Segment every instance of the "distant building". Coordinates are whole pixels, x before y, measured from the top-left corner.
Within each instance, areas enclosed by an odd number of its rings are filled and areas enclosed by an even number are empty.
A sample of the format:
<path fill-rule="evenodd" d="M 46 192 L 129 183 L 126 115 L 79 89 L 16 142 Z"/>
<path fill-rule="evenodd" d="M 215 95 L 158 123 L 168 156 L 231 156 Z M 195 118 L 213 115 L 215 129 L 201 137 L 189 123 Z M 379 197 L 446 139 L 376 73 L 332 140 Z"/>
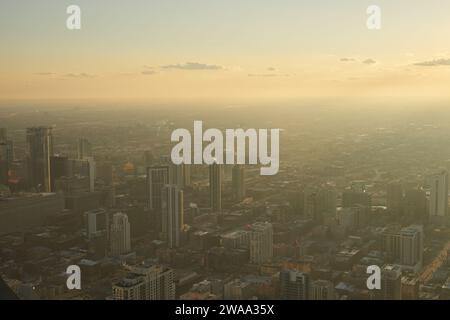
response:
<path fill-rule="evenodd" d="M 263 223 L 258 221 L 250 226 L 250 262 L 256 264 L 260 264 L 268 262 L 272 259 L 273 255 L 273 229 L 272 224 L 267 222 Z"/>
<path fill-rule="evenodd" d="M 77 150 L 77 158 L 81 160 L 82 159 L 84 159 L 92 157 L 92 146 L 90 142 L 86 139 L 84 138 L 80 138 L 78 139 Z"/>
<path fill-rule="evenodd" d="M 107 210 L 103 209 L 95 209 L 85 212 L 84 215 L 85 216 L 86 234 L 87 238 L 90 239 L 94 238 L 100 234 L 105 233 L 109 233 L 109 215 Z"/>
<path fill-rule="evenodd" d="M 148 203 L 147 205 L 151 215 L 150 217 L 151 221 L 154 226 L 155 231 L 161 232 L 163 228 L 162 221 L 162 204 L 163 190 L 164 186 L 169 183 L 169 166 L 155 166 L 147 168 L 147 181 Z"/>
<path fill-rule="evenodd" d="M 448 202 L 449 180 L 449 175 L 447 171 L 443 171 L 439 173 L 428 177 L 427 182 L 430 189 L 429 214 L 431 219 L 435 222 L 442 223 L 448 215 Z"/>
<path fill-rule="evenodd" d="M 183 194 L 183 190 L 178 187 L 174 185 L 167 185 L 163 188 L 162 203 L 162 213 L 163 217 L 162 222 L 162 230 L 164 237 L 167 241 L 169 248 L 176 248 L 180 246 L 181 242 L 181 234 L 183 227 L 184 223 Z"/>
<path fill-rule="evenodd" d="M 335 298 L 334 286 L 332 282 L 327 280 L 316 280 L 311 282 L 310 289 L 310 300 L 334 300 Z"/>
<path fill-rule="evenodd" d="M 222 211 L 222 197 L 221 199 L 222 193 L 222 165 L 215 163 L 209 166 L 209 177 L 210 199 L 210 205 L 213 210 L 218 211 Z"/>
<path fill-rule="evenodd" d="M 423 238 L 424 240 L 423 226 L 419 225 L 411 225 L 411 226 L 397 230 L 386 230 L 383 234 L 383 248 L 391 262 L 398 263 L 405 270 L 416 272 L 422 268 L 423 260 Z"/>
<path fill-rule="evenodd" d="M 283 300 L 308 300 L 310 292 L 310 282 L 309 275 L 305 273 L 294 270 L 284 270 L 280 272 L 280 298 Z"/>
<path fill-rule="evenodd" d="M 36 128 L 28 128 L 26 138 L 27 142 L 28 160 L 28 173 L 29 185 L 41 192 L 51 192 L 51 177 L 50 158 L 53 154 L 53 141 L 52 128 L 42 127 L 38 127 Z"/>
<path fill-rule="evenodd" d="M 244 199 L 245 197 L 245 171 L 244 166 L 240 165 L 234 165 L 232 171 L 232 185 L 233 199 L 236 201 L 240 201 Z"/>
<path fill-rule="evenodd" d="M 131 252 L 131 241 L 130 224 L 128 220 L 128 215 L 119 212 L 114 214 L 112 218 L 111 230 L 110 233 L 111 255 L 116 256 Z"/>
<path fill-rule="evenodd" d="M 130 273 L 121 280 L 113 285 L 113 296 L 115 300 L 175 300 L 175 291 L 174 272 L 173 270 L 162 266 L 152 265 L 144 265 L 140 266 L 130 267 Z"/>
<path fill-rule="evenodd" d="M 377 298 L 381 300 L 402 300 L 401 292 L 402 294 L 402 280 L 401 282 L 402 275 L 401 268 L 396 265 L 386 265 L 382 267 L 381 278 L 381 290 L 379 290 Z"/>

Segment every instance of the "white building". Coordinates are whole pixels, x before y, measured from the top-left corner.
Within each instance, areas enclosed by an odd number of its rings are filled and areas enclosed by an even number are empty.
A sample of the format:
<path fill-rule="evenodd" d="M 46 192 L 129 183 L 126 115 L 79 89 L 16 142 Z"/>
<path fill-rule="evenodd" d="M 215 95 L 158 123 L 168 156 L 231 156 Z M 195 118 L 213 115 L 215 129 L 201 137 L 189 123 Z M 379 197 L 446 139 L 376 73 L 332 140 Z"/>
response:
<path fill-rule="evenodd" d="M 273 229 L 272 224 L 267 222 L 263 223 L 262 222 L 258 222 L 251 225 L 250 230 L 250 263 L 260 264 L 268 262 L 272 259 L 273 255 Z"/>
<path fill-rule="evenodd" d="M 113 215 L 111 229 L 110 233 L 111 253 L 112 256 L 117 256 L 131 251 L 131 243 L 130 224 L 128 220 L 128 216 L 123 213 L 117 213 Z"/>

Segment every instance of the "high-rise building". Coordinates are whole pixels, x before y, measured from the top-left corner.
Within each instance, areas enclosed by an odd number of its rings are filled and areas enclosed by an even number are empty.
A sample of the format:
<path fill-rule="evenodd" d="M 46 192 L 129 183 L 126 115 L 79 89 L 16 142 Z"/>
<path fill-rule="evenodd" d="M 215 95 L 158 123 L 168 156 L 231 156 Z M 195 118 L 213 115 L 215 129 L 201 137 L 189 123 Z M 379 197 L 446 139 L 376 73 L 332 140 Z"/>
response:
<path fill-rule="evenodd" d="M 8 158 L 8 154 L 7 145 L 5 141 L 0 141 L 0 184 L 7 185 L 8 183 L 8 175 L 9 169 Z"/>
<path fill-rule="evenodd" d="M 424 236 L 423 231 L 423 226 L 419 225 L 414 225 L 401 229 L 400 234 L 401 241 L 400 254 L 400 264 L 408 266 L 414 266 L 418 264 L 418 269 L 420 269 L 422 265 L 423 261 L 423 240 Z"/>
<path fill-rule="evenodd" d="M 115 300 L 175 300 L 175 293 L 174 270 L 160 266 L 145 264 L 141 266 L 130 267 L 130 273 L 121 280 L 113 285 L 113 296 Z"/>
<path fill-rule="evenodd" d="M 284 270 L 280 272 L 280 298 L 283 300 L 308 300 L 309 296 L 310 286 L 310 282 L 309 275 L 305 273 L 294 270 Z"/>
<path fill-rule="evenodd" d="M 423 259 L 423 240 L 424 236 L 423 231 L 423 226 L 419 225 L 412 225 L 410 226 L 399 230 L 397 229 L 389 229 L 384 232 L 383 237 L 383 249 L 388 255 L 388 259 L 392 262 L 398 263 L 403 269 L 410 270 L 416 272 L 422 267 Z"/>
<path fill-rule="evenodd" d="M 437 222 L 442 222 L 444 218 L 448 216 L 448 202 L 449 180 L 449 175 L 447 171 L 443 171 L 439 173 L 431 176 L 427 178 L 427 183 L 430 188 L 429 214 L 431 219 Z"/>
<path fill-rule="evenodd" d="M 0 143 L 2 142 L 6 142 L 7 140 L 7 129 L 5 128 L 0 128 Z"/>
<path fill-rule="evenodd" d="M 111 255 L 113 256 L 117 256 L 131 251 L 131 241 L 130 224 L 128 220 L 128 216 L 121 212 L 113 214 L 112 221 L 110 233 Z"/>
<path fill-rule="evenodd" d="M 245 170 L 243 165 L 234 165 L 232 171 L 232 183 L 233 199 L 236 201 L 242 201 L 245 197 Z"/>
<path fill-rule="evenodd" d="M 86 157 L 82 159 L 69 160 L 69 170 L 72 176 L 81 177 L 89 177 L 89 191 L 94 193 L 95 189 L 96 168 L 96 164 L 93 157 Z"/>
<path fill-rule="evenodd" d="M 28 128 L 27 131 L 28 162 L 28 177 L 30 186 L 35 188 L 41 192 L 51 192 L 51 179 L 50 158 L 53 154 L 53 141 L 52 128 L 42 127 L 36 127 L 34 128 Z"/>
<path fill-rule="evenodd" d="M 222 187 L 222 165 L 215 163 L 209 166 L 209 177 L 210 199 L 210 205 L 213 210 L 218 211 L 222 211 L 222 201 L 221 197 Z"/>
<path fill-rule="evenodd" d="M 256 264 L 260 264 L 268 262 L 272 259 L 273 255 L 273 228 L 271 223 L 265 222 L 256 222 L 250 226 L 250 262 Z"/>
<path fill-rule="evenodd" d="M 171 185 L 175 185 L 179 187 L 179 188 L 183 188 L 190 185 L 190 174 L 191 176 L 190 166 L 185 164 L 176 165 L 174 164 L 170 164 L 170 167 L 169 182 Z"/>
<path fill-rule="evenodd" d="M 382 267 L 381 276 L 381 289 L 378 293 L 378 298 L 382 300 L 401 300 L 402 284 L 401 277 L 402 279 L 402 274 L 400 266 L 396 265 L 386 265 Z"/>
<path fill-rule="evenodd" d="M 70 176 L 69 163 L 68 157 L 64 156 L 56 155 L 50 157 L 51 179 L 51 191 L 54 192 L 56 191 L 55 185 L 55 181 L 60 178 L 63 177 L 68 177 Z"/>
<path fill-rule="evenodd" d="M 147 168 L 147 176 L 148 198 L 148 208 L 151 210 L 160 210 L 162 207 L 162 191 L 163 187 L 169 183 L 169 166 L 157 166 L 155 167 L 151 167 Z"/>
<path fill-rule="evenodd" d="M 77 150 L 77 155 L 78 159 L 86 159 L 84 158 L 92 157 L 92 146 L 90 142 L 86 139 L 84 138 L 80 138 L 78 139 Z"/>
<path fill-rule="evenodd" d="M 163 195 L 163 187 L 169 183 L 169 166 L 156 166 L 147 168 L 147 188 L 148 202 L 147 206 L 150 211 L 150 218 L 152 226 L 155 231 L 160 232 L 163 230 L 162 201 Z"/>
<path fill-rule="evenodd" d="M 175 248 L 180 246 L 181 242 L 181 234 L 184 223 L 183 198 L 183 190 L 178 187 L 174 185 L 166 185 L 163 190 L 163 197 L 162 204 L 163 208 L 162 231 L 165 239 L 167 240 L 169 248 Z"/>
<path fill-rule="evenodd" d="M 310 300 L 331 300 L 335 299 L 335 297 L 334 286 L 332 282 L 327 280 L 316 280 L 311 282 L 310 291 Z"/>
<path fill-rule="evenodd" d="M 109 215 L 107 210 L 103 209 L 94 209 L 84 213 L 85 218 L 86 230 L 86 235 L 89 240 L 95 237 L 100 234 L 107 233 L 109 234 Z"/>

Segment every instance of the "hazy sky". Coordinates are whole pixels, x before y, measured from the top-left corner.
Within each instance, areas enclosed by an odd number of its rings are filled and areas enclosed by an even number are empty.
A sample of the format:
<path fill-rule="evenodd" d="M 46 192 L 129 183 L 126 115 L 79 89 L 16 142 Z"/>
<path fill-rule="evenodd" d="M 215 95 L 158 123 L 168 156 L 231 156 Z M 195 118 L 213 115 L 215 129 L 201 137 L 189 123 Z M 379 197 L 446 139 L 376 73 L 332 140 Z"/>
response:
<path fill-rule="evenodd" d="M 210 0 L 57 0 L 0 0 L 0 99 L 115 99 L 161 101 L 211 100 L 233 102 L 286 99 L 321 96 L 450 96 L 450 1 L 446 0 Z M 82 9 L 82 29 L 77 31 L 66 30 L 66 6 L 77 3 Z M 382 10 L 382 30 L 369 31 L 366 26 L 366 8 L 372 4 L 378 4 Z"/>

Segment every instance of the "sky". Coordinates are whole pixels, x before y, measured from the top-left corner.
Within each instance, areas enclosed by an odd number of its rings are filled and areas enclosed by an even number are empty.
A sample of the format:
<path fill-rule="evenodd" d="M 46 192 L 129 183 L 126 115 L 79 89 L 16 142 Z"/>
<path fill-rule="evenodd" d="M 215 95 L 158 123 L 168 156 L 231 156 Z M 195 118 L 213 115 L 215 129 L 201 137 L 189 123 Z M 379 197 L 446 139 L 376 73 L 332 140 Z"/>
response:
<path fill-rule="evenodd" d="M 450 0 L 313 0 L 80 0 L 1 0 L 0 8 L 0 100 L 46 100 L 70 99 L 165 102 L 196 101 L 213 101 L 219 103 L 238 103 L 297 99 L 308 97 L 436 97 L 449 98 L 450 58 Z M 81 30 L 67 30 L 66 25 L 66 9 L 71 3 L 81 7 Z M 382 30 L 369 30 L 366 25 L 368 6 L 374 4 L 381 8 Z"/>

